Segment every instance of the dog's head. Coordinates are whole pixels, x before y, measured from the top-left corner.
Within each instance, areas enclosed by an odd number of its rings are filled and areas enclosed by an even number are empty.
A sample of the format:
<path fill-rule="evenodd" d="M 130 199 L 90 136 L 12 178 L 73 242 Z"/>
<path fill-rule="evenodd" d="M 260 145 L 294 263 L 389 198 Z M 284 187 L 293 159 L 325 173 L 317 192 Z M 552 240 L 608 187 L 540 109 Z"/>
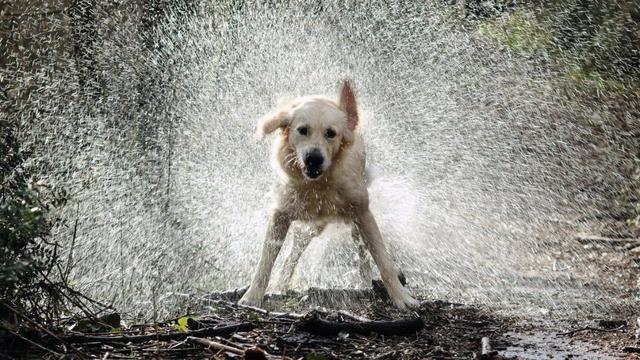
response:
<path fill-rule="evenodd" d="M 344 80 L 338 102 L 322 97 L 313 96 L 299 98 L 283 104 L 260 120 L 257 132 L 260 138 L 279 129 L 289 151 L 281 160 L 283 167 L 298 169 L 307 180 L 316 180 L 329 170 L 335 158 L 340 152 L 341 148 L 352 141 L 358 122 L 357 106 L 353 90 L 349 80 Z"/>

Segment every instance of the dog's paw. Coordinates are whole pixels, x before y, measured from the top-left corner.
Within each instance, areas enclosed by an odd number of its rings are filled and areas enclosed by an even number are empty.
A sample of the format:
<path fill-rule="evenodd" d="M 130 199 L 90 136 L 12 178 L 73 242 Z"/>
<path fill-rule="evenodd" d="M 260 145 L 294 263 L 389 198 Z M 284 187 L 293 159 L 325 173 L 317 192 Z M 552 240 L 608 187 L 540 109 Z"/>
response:
<path fill-rule="evenodd" d="M 392 298 L 392 302 L 393 302 L 395 306 L 401 310 L 404 310 L 415 309 L 419 307 L 421 303 L 410 295 L 406 291 L 403 291 L 402 295 L 397 297 Z"/>
<path fill-rule="evenodd" d="M 238 302 L 238 304 L 246 306 L 257 307 L 259 308 L 262 307 L 262 301 L 257 299 L 249 299 L 241 298 Z"/>
<path fill-rule="evenodd" d="M 405 305 L 409 308 L 414 309 L 419 308 L 421 304 L 422 303 L 418 300 L 409 295 L 408 294 L 404 300 Z"/>
<path fill-rule="evenodd" d="M 256 307 L 262 307 L 262 297 L 253 296 L 253 295 L 246 293 L 238 302 L 238 304 L 247 306 Z"/>

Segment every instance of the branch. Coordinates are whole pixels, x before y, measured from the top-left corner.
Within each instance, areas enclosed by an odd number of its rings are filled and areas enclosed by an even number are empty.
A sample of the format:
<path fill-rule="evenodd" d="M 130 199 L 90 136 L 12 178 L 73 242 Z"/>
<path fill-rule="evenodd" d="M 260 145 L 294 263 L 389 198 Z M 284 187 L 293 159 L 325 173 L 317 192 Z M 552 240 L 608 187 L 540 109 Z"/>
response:
<path fill-rule="evenodd" d="M 212 349 L 216 349 L 222 351 L 228 352 L 240 355 L 244 355 L 244 350 L 239 348 L 233 347 L 209 340 L 191 336 L 188 336 L 186 339 L 187 341 L 199 344 L 205 346 L 208 350 Z"/>
<path fill-rule="evenodd" d="M 168 341 L 172 340 L 181 341 L 191 337 L 225 336 L 237 332 L 252 331 L 256 326 L 249 322 L 240 323 L 226 326 L 214 327 L 210 327 L 202 329 L 190 331 L 164 334 L 140 335 L 132 336 L 103 336 L 81 335 L 73 335 L 61 337 L 62 340 L 71 343 L 86 343 L 90 342 L 109 343 L 123 342 L 126 343 L 140 343 L 150 341 Z"/>

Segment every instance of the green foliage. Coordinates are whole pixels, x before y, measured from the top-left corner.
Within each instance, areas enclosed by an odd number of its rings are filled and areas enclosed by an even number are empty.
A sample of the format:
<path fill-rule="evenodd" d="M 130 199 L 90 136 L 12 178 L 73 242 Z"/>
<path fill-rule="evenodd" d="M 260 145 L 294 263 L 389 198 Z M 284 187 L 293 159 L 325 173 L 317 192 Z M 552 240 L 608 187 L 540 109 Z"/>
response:
<path fill-rule="evenodd" d="M 540 55 L 554 62 L 561 67 L 566 66 L 572 68 L 566 75 L 576 81 L 584 82 L 586 86 L 598 91 L 623 91 L 622 85 L 640 76 L 640 7 L 640 3 L 630 0 L 566 0 L 543 5 L 533 6 L 523 3 L 511 11 L 478 22 L 478 31 L 482 36 L 505 46 L 518 53 Z"/>
<path fill-rule="evenodd" d="M 255 312 L 251 312 L 247 314 L 246 318 L 247 320 L 256 322 L 260 320 L 260 317 Z"/>
<path fill-rule="evenodd" d="M 311 353 L 310 353 L 305 356 L 305 360 L 326 360 L 326 357 L 323 355 L 313 352 Z"/>
<path fill-rule="evenodd" d="M 284 305 L 285 309 L 289 309 L 293 310 L 299 308 L 303 303 L 302 299 L 297 297 L 291 297 L 287 299 Z"/>
<path fill-rule="evenodd" d="M 625 218 L 635 234 L 640 232 L 640 164 L 637 160 L 640 154 L 628 149 L 636 149 L 640 140 L 637 134 L 627 129 L 629 120 L 637 117 L 640 112 L 640 2 L 633 0 L 560 0 L 562 1 L 520 2 L 508 10 L 471 23 L 477 26 L 478 33 L 485 39 L 499 44 L 520 55 L 536 57 L 540 64 L 548 64 L 558 76 L 554 80 L 554 86 L 564 91 L 577 101 L 589 106 L 593 102 L 607 105 L 612 117 L 605 126 L 594 125 L 594 132 L 608 132 L 608 138 L 599 147 L 608 149 L 604 156 L 623 157 L 620 168 L 621 182 L 612 185 L 611 199 L 616 219 Z M 618 136 L 621 132 L 629 135 Z"/>
<path fill-rule="evenodd" d="M 636 92 L 638 92 L 638 88 L 632 83 L 626 83 L 620 80 L 610 77 L 590 67 L 579 66 L 575 66 L 565 73 L 565 77 L 568 82 L 567 84 L 569 89 L 579 94 L 600 96 L 606 94 L 624 94 L 628 92 L 631 96 Z"/>
<path fill-rule="evenodd" d="M 13 133 L 13 127 L 8 122 L 0 122 L 0 296 L 0 300 L 23 312 L 28 313 L 40 305 L 46 296 L 46 285 L 42 280 L 43 276 L 49 274 L 58 261 L 57 247 L 48 242 L 50 232 L 56 221 L 49 216 L 50 211 L 64 203 L 64 193 L 48 188 L 42 181 L 38 181 L 30 172 L 28 165 L 28 153 L 20 147 Z M 7 315 L 0 311 L 0 319 Z"/>
<path fill-rule="evenodd" d="M 531 13 L 523 11 L 517 11 L 508 15 L 494 19 L 487 20 L 479 24 L 478 30 L 481 35 L 498 42 L 517 52 L 532 53 L 545 53 L 553 50 L 554 46 L 553 40 L 551 35 L 535 18 Z"/>
<path fill-rule="evenodd" d="M 189 318 L 188 316 L 185 316 L 178 318 L 173 326 L 174 330 L 182 332 L 186 332 L 188 329 L 188 324 Z"/>

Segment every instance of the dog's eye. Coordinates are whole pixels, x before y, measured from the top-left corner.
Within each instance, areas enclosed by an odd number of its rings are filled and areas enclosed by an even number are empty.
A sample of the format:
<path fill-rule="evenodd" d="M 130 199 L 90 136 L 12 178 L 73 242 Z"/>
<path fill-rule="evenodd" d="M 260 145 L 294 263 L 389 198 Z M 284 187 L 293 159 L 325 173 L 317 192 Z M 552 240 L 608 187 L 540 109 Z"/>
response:
<path fill-rule="evenodd" d="M 304 136 L 307 136 L 308 134 L 308 128 L 306 127 L 301 127 L 297 129 L 299 133 L 300 134 Z"/>
<path fill-rule="evenodd" d="M 332 129 L 327 129 L 325 135 L 327 138 L 331 139 L 335 137 L 336 136 L 336 132 Z"/>

